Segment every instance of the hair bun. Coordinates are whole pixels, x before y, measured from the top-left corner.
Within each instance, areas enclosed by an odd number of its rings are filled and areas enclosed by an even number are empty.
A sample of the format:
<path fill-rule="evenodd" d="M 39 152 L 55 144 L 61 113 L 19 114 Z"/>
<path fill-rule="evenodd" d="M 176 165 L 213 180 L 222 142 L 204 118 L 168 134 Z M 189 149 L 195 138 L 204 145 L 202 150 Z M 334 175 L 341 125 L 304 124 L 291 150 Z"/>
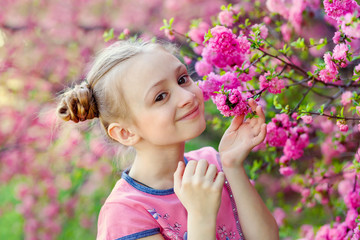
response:
<path fill-rule="evenodd" d="M 84 81 L 79 85 L 77 85 L 73 88 L 68 90 L 63 94 L 57 109 L 57 113 L 59 117 L 66 121 L 70 120 L 75 122 L 84 121 L 88 119 L 98 118 L 99 114 L 95 99 L 93 95 L 93 92 L 89 84 Z"/>

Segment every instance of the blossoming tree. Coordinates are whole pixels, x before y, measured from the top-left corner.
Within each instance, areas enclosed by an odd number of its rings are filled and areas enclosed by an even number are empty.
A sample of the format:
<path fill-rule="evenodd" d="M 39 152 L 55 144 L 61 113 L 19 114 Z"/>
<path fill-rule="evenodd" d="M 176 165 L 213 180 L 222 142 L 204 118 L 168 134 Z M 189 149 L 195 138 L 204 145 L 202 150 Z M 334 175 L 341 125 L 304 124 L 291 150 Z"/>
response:
<path fill-rule="evenodd" d="M 58 91 L 84 75 L 86 66 L 92 55 L 107 42 L 136 35 L 149 39 L 158 34 L 162 19 L 154 19 L 154 14 L 166 19 L 162 28 L 169 39 L 182 45 L 180 51 L 189 68 L 194 68 L 207 105 L 207 123 L 215 129 L 213 133 L 223 132 L 233 115 L 245 114 L 249 117 L 257 117 L 247 106 L 248 99 L 254 98 L 266 111 L 268 133 L 264 143 L 257 147 L 248 159 L 247 171 L 279 223 L 281 239 L 359 239 L 360 173 L 360 70 L 359 59 L 360 35 L 359 4 L 354 0 L 287 0 L 227 1 L 234 3 L 220 8 L 224 1 L 185 0 L 181 1 L 166 0 L 136 1 L 70 1 L 4 1 L 0 9 L 0 144 L 0 239 L 34 239 L 93 238 L 96 233 L 96 218 L 101 205 L 117 178 L 112 173 L 111 159 L 115 151 L 105 151 L 105 146 L 93 124 L 84 124 L 79 127 L 93 131 L 78 131 L 69 125 L 60 130 L 56 129 L 52 101 Z"/>
<path fill-rule="evenodd" d="M 268 0 L 224 6 L 211 26 L 201 22 L 192 25 L 188 34 L 181 34 L 166 21 L 163 27 L 169 33 L 185 37 L 192 47 L 196 73 L 204 78 L 198 82 L 203 91 L 206 100 L 211 100 L 222 115 L 226 117 L 245 114 L 249 117 L 257 117 L 247 105 L 248 98 L 255 98 L 267 111 L 268 122 L 266 140 L 254 150 L 258 153 L 252 155 L 256 160 L 250 163 L 248 170 L 249 174 L 267 187 L 269 196 L 273 196 L 274 213 L 280 227 L 282 238 L 288 236 L 295 221 L 304 220 L 298 237 L 304 239 L 360 239 L 359 219 L 360 195 L 359 175 L 360 171 L 360 70 L 359 57 L 360 7 L 355 0 L 323 0 L 323 9 L 319 1 L 286 1 Z M 208 121 L 216 126 L 227 125 L 229 120 L 213 115 Z M 310 222 L 313 226 L 306 224 L 305 219 L 317 216 L 320 210 L 325 218 L 316 223 Z M 289 203 L 284 194 L 298 196 Z M 328 42 L 325 37 L 332 37 L 332 42 Z"/>

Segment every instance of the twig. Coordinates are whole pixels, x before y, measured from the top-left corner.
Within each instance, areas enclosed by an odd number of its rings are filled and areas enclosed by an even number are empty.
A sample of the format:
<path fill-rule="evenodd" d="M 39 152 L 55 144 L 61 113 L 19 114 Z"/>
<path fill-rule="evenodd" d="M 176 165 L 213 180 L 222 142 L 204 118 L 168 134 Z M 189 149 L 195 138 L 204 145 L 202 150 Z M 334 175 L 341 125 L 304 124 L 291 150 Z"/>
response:
<path fill-rule="evenodd" d="M 356 121 L 360 120 L 360 118 L 346 117 L 341 117 L 329 115 L 327 114 L 321 113 L 311 112 L 301 111 L 298 113 L 305 113 L 314 115 L 325 116 L 329 118 L 339 119 L 350 120 Z"/>
<path fill-rule="evenodd" d="M 302 98 L 295 107 L 289 114 L 290 116 L 298 109 L 300 105 L 303 101 L 312 88 L 315 86 L 316 82 L 310 87 L 309 87 L 305 93 Z"/>

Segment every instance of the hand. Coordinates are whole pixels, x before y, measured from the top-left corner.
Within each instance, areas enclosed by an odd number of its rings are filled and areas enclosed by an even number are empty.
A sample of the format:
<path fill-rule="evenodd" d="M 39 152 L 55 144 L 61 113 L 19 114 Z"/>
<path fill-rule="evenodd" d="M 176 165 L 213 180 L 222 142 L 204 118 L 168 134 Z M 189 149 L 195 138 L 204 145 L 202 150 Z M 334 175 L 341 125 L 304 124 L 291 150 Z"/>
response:
<path fill-rule="evenodd" d="M 197 161 L 189 161 L 185 168 L 185 162 L 180 162 L 177 169 L 174 174 L 174 190 L 179 199 L 186 209 L 189 215 L 195 216 L 196 218 L 211 219 L 216 218 L 220 205 L 222 191 L 225 177 L 223 172 L 218 172 L 216 166 L 212 164 L 209 165 L 206 160 L 201 160 Z"/>
<path fill-rule="evenodd" d="M 245 115 L 236 116 L 229 127 L 225 132 L 220 142 L 219 147 L 219 152 L 223 166 L 226 167 L 235 167 L 242 166 L 243 162 L 252 149 L 263 141 L 266 135 L 266 131 L 265 116 L 263 111 L 261 107 L 257 105 L 253 99 L 249 99 L 249 104 L 253 112 L 256 111 L 257 118 L 254 117 L 245 121 L 244 120 Z"/>

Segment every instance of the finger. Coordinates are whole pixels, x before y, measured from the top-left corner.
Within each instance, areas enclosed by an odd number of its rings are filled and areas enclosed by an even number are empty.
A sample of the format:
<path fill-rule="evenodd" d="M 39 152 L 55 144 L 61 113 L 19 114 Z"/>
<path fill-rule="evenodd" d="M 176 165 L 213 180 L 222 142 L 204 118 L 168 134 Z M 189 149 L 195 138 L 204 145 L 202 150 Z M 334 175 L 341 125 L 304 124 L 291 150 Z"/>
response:
<path fill-rule="evenodd" d="M 265 138 L 267 132 L 266 127 L 267 129 L 267 125 L 265 123 L 261 125 L 261 129 L 259 134 L 254 139 L 256 143 L 260 144 Z"/>
<path fill-rule="evenodd" d="M 258 122 L 258 118 L 254 117 L 252 118 L 247 120 L 249 123 L 250 127 L 253 127 L 257 125 L 259 121 Z"/>
<path fill-rule="evenodd" d="M 176 171 L 174 173 L 174 191 L 177 191 L 177 189 L 180 189 L 181 184 L 183 175 L 185 168 L 185 163 L 181 161 L 179 161 Z"/>
<path fill-rule="evenodd" d="M 251 97 L 248 101 L 248 103 L 251 108 L 253 112 L 256 111 L 257 106 L 258 106 L 254 99 L 252 98 Z"/>
<path fill-rule="evenodd" d="M 222 189 L 225 181 L 225 176 L 223 172 L 218 172 L 218 173 L 215 179 L 214 183 L 214 187 L 217 189 Z"/>
<path fill-rule="evenodd" d="M 256 114 L 260 117 L 259 118 L 260 121 L 258 122 L 265 123 L 265 116 L 264 111 L 263 111 L 261 106 L 257 106 L 256 110 Z"/>
<path fill-rule="evenodd" d="M 254 124 L 249 126 L 253 127 L 252 128 L 252 132 L 253 130 L 254 136 L 260 135 L 258 134 L 260 133 L 262 124 L 258 121 Z"/>
<path fill-rule="evenodd" d="M 186 178 L 184 179 L 188 179 L 190 178 L 194 175 L 197 164 L 197 161 L 192 160 L 188 162 L 185 168 L 183 175 L 183 179 Z"/>
<path fill-rule="evenodd" d="M 195 175 L 200 177 L 205 176 L 205 174 L 208 168 L 208 164 L 207 160 L 203 159 L 202 159 L 198 161 L 195 171 Z"/>
<path fill-rule="evenodd" d="M 232 121 L 229 127 L 228 126 L 228 131 L 236 131 L 240 126 L 243 122 L 245 115 L 243 114 L 239 116 L 235 116 Z"/>
<path fill-rule="evenodd" d="M 216 175 L 218 171 L 217 167 L 213 164 L 210 164 L 208 167 L 207 171 L 205 175 L 205 179 L 208 181 L 213 182 Z"/>

